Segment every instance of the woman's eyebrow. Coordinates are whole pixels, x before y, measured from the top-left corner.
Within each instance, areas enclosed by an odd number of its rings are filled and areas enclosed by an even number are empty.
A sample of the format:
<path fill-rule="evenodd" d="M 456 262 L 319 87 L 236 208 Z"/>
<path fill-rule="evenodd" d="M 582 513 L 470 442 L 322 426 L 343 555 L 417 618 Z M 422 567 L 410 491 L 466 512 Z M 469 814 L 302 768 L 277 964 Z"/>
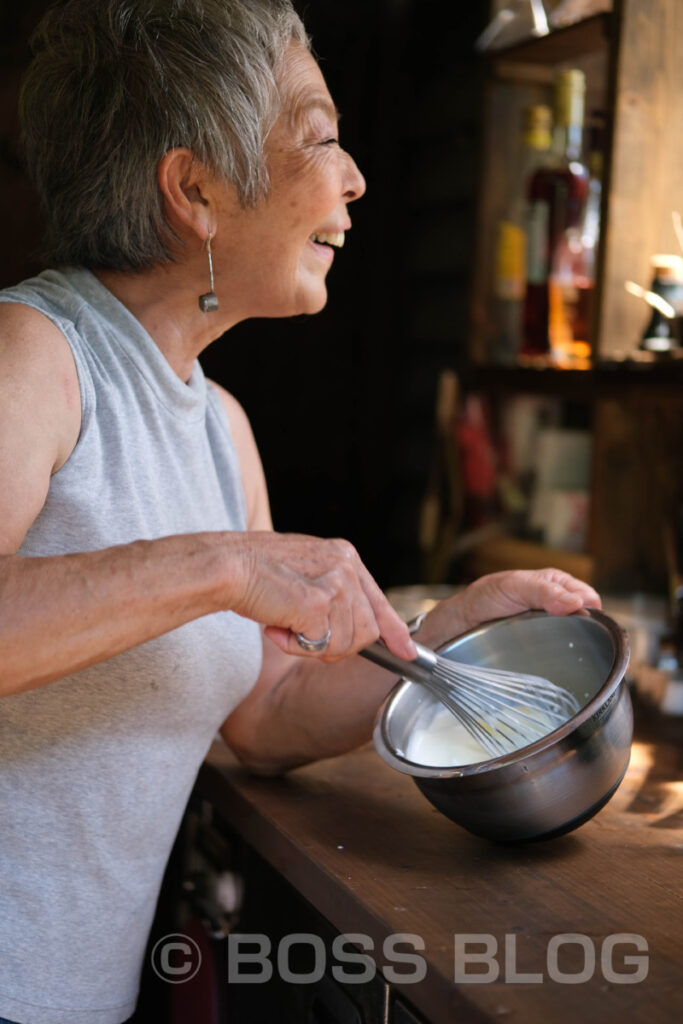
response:
<path fill-rule="evenodd" d="M 317 95 L 308 97 L 304 100 L 294 106 L 293 115 L 293 119 L 297 121 L 310 111 L 316 109 L 320 110 L 324 113 L 332 120 L 338 123 L 341 118 L 341 114 L 334 104 L 329 98 L 322 95 Z"/>

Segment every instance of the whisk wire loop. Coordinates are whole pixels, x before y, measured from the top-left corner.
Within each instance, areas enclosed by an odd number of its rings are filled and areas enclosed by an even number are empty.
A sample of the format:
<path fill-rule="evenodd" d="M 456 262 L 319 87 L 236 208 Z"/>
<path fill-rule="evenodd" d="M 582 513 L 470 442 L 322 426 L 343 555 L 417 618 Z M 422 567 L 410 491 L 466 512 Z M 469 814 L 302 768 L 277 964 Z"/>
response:
<path fill-rule="evenodd" d="M 469 665 L 444 658 L 417 644 L 418 656 L 414 662 L 404 661 L 394 655 L 381 643 L 376 643 L 360 652 L 363 656 L 424 686 L 453 714 L 490 755 L 499 756 L 528 745 L 553 731 L 579 711 L 580 706 L 575 696 L 547 679 L 534 675 Z"/>
<path fill-rule="evenodd" d="M 515 748 L 486 729 L 482 720 L 476 717 L 477 707 L 469 707 L 467 701 L 457 702 L 441 686 L 432 686 L 429 682 L 423 681 L 423 685 L 460 721 L 470 734 L 481 743 L 484 747 L 497 755 L 502 755 Z"/>

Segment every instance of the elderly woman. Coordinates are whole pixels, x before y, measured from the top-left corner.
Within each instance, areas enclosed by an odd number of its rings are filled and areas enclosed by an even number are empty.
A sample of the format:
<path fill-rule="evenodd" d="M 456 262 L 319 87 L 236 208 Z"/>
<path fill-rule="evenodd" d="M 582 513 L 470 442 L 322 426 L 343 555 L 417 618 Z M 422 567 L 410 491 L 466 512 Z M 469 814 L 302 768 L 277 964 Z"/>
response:
<path fill-rule="evenodd" d="M 375 713 L 394 679 L 355 654 L 379 636 L 399 656 L 414 657 L 413 640 L 348 542 L 273 533 L 262 469 L 246 416 L 232 396 L 205 379 L 196 358 L 208 344 L 246 317 L 281 317 L 319 311 L 326 302 L 326 276 L 351 224 L 347 207 L 366 189 L 360 171 L 338 142 L 336 110 L 289 0 L 68 0 L 47 16 L 35 36 L 35 58 L 24 83 L 22 110 L 28 162 L 46 211 L 54 268 L 0 294 L 0 756 L 2 899 L 0 1015 L 20 1024 L 119 1024 L 134 1011 L 142 958 L 164 866 L 199 766 L 217 730 L 249 769 L 271 775 L 367 742 Z M 486 576 L 429 614 L 419 632 L 420 641 L 432 646 L 486 619 L 538 606 L 560 615 L 600 601 L 592 589 L 560 572 L 546 571 Z"/>

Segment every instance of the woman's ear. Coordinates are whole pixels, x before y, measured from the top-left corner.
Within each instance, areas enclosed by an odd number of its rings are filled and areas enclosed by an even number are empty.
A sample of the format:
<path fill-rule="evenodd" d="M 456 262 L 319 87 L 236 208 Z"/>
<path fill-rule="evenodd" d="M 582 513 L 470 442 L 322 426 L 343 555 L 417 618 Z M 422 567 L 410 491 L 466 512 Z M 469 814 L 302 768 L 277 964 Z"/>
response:
<path fill-rule="evenodd" d="M 207 170 L 193 155 L 190 150 L 180 147 L 169 150 L 160 161 L 157 173 L 158 183 L 162 193 L 166 215 L 171 227 L 181 234 L 189 229 L 200 237 L 205 240 L 209 233 L 215 233 L 215 222 L 217 218 L 217 212 L 215 208 L 215 187 Z"/>

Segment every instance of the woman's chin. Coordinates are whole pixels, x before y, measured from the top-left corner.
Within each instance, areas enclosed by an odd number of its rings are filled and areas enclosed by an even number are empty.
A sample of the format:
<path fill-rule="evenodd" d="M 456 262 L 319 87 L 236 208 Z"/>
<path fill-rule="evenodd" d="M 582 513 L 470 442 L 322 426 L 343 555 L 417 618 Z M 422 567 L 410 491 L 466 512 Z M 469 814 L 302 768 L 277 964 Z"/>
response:
<path fill-rule="evenodd" d="M 328 295 L 325 280 L 318 280 L 305 287 L 298 288 L 294 293 L 281 293 L 277 296 L 271 295 L 268 302 L 252 308 L 251 317 L 283 318 L 315 314 L 323 310 L 327 303 Z"/>
<path fill-rule="evenodd" d="M 325 307 L 327 303 L 327 292 L 325 291 L 324 295 L 317 301 L 310 306 L 305 312 L 310 315 L 318 313 L 322 311 Z"/>
<path fill-rule="evenodd" d="M 327 304 L 328 295 L 326 286 L 323 282 L 317 289 L 307 289 L 305 293 L 300 295 L 297 305 L 297 314 L 312 315 L 321 312 Z"/>

